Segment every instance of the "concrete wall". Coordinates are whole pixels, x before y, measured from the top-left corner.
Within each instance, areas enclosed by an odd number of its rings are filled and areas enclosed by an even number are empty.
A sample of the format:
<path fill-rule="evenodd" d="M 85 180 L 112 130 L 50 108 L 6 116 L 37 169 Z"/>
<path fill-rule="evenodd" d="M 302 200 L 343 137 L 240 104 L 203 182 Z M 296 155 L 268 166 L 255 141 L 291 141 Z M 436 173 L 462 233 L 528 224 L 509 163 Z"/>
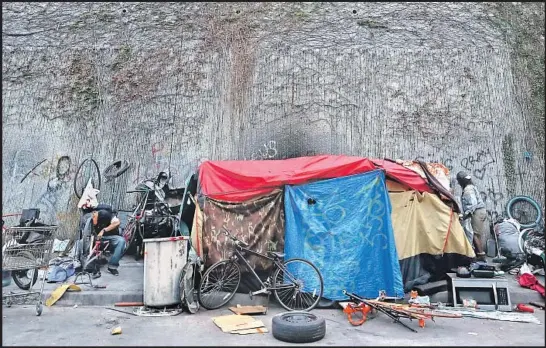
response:
<path fill-rule="evenodd" d="M 144 178 L 170 166 L 175 186 L 180 186 L 202 159 L 276 159 L 324 153 L 437 161 L 444 163 L 454 174 L 463 168 L 472 173 L 492 216 L 503 211 L 506 201 L 515 194 L 529 195 L 544 201 L 544 138 L 535 135 L 536 121 L 526 94 L 528 81 L 514 69 L 514 46 L 510 44 L 506 30 L 496 22 L 500 13 L 495 4 L 477 3 L 238 3 L 226 4 L 177 3 L 3 3 L 2 205 L 3 214 L 38 205 L 48 221 L 61 223 L 63 233 L 70 234 L 78 217 L 72 183 L 79 162 L 91 154 L 103 169 L 116 159 L 127 159 L 132 165 L 127 174 L 101 186 L 101 199 L 127 210 L 131 201 L 124 192 Z M 544 20 L 544 4 L 505 4 L 524 9 Z M 21 183 L 23 176 L 44 158 L 44 162 Z"/>

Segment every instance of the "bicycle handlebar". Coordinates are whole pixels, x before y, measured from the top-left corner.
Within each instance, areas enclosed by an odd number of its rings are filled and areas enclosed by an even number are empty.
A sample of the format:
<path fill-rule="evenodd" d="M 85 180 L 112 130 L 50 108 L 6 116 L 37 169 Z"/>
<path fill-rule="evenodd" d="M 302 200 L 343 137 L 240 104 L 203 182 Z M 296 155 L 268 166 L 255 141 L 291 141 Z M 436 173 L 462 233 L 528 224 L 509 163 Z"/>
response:
<path fill-rule="evenodd" d="M 229 238 L 238 246 L 248 247 L 248 244 L 238 239 L 229 233 L 229 231 L 223 226 L 222 228 L 224 232 L 223 233 Z"/>

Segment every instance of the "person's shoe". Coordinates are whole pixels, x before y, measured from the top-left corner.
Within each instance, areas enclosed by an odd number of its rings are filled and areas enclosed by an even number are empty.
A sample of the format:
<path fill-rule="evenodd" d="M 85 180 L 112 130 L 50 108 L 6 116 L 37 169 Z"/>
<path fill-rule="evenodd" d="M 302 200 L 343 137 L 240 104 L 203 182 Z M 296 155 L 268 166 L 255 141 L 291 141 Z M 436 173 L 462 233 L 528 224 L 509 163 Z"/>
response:
<path fill-rule="evenodd" d="M 92 279 L 96 279 L 101 277 L 101 273 L 99 270 L 98 272 L 92 273 L 91 276 Z"/>
<path fill-rule="evenodd" d="M 119 273 L 117 269 L 107 268 L 108 272 L 110 272 L 112 275 L 117 276 L 119 275 Z"/>

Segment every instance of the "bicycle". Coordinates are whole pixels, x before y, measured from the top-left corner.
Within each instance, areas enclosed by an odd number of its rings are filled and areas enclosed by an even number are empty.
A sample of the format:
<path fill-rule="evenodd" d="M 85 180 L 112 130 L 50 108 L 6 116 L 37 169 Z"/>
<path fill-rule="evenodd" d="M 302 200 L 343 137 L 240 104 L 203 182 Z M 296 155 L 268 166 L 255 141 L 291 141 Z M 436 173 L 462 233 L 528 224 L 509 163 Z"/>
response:
<path fill-rule="evenodd" d="M 90 236 L 91 239 L 89 247 L 90 251 L 86 259 L 82 264 L 82 271 L 75 275 L 74 284 L 89 284 L 95 288 L 104 288 L 104 286 L 92 285 L 92 277 L 87 268 L 91 263 L 100 259 L 109 248 L 110 242 L 106 240 L 102 240 L 98 238 L 95 239 L 93 244 L 94 236 Z M 82 277 L 86 275 L 88 276 L 89 282 L 84 282 L 78 283 L 77 281 L 79 277 Z M 85 242 L 83 248 L 86 249 Z"/>
<path fill-rule="evenodd" d="M 222 227 L 224 234 L 233 242 L 234 248 L 231 257 L 227 260 L 220 261 L 211 266 L 204 274 L 201 279 L 198 294 L 199 303 L 205 308 L 210 310 L 220 308 L 231 300 L 237 291 L 241 278 L 241 270 L 238 262 L 242 261 L 261 285 L 261 289 L 250 293 L 251 298 L 255 295 L 265 293 L 269 296 L 272 291 L 280 305 L 290 311 L 294 310 L 309 311 L 316 307 L 323 295 L 323 279 L 321 273 L 315 265 L 305 259 L 295 258 L 284 261 L 284 254 L 277 252 L 269 252 L 265 255 L 249 249 L 247 244 L 231 235 L 226 228 Z M 262 281 L 241 252 L 245 252 L 273 262 L 271 272 L 265 282 Z"/>
<path fill-rule="evenodd" d="M 140 186 L 137 186 L 137 190 L 127 191 L 125 193 L 140 193 L 143 195 L 133 210 L 133 213 L 128 217 L 127 222 L 123 230 L 122 235 L 126 242 L 124 253 L 125 254 L 132 245 L 136 245 L 136 251 L 135 258 L 138 259 L 143 255 L 144 248 L 143 241 L 145 238 L 145 221 L 148 220 L 158 218 L 165 218 L 169 219 L 173 228 L 173 234 L 176 235 L 180 222 L 177 216 L 170 214 L 170 209 L 166 203 L 162 202 L 149 202 L 150 195 L 153 191 L 149 188 Z M 154 209 L 162 213 L 158 215 L 150 214 L 145 212 Z"/>

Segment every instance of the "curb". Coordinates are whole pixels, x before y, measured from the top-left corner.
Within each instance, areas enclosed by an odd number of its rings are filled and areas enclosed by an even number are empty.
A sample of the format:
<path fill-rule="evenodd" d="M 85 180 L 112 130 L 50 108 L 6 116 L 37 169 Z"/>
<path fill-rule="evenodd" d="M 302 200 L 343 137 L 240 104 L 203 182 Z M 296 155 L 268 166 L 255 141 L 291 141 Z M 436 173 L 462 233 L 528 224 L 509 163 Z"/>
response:
<path fill-rule="evenodd" d="M 143 291 L 109 291 L 105 289 L 94 289 L 84 285 L 81 292 L 71 292 L 67 291 L 53 306 L 71 307 L 75 305 L 82 306 L 113 306 L 118 302 L 143 302 Z M 269 302 L 266 296 L 255 296 L 251 300 L 248 294 L 242 293 L 236 293 L 230 301 L 225 307 L 235 306 L 239 305 L 243 306 L 252 305 L 262 305 L 268 307 L 280 307 L 273 298 L 270 297 Z M 44 291 L 43 297 L 44 301 L 50 296 L 52 291 Z"/>

